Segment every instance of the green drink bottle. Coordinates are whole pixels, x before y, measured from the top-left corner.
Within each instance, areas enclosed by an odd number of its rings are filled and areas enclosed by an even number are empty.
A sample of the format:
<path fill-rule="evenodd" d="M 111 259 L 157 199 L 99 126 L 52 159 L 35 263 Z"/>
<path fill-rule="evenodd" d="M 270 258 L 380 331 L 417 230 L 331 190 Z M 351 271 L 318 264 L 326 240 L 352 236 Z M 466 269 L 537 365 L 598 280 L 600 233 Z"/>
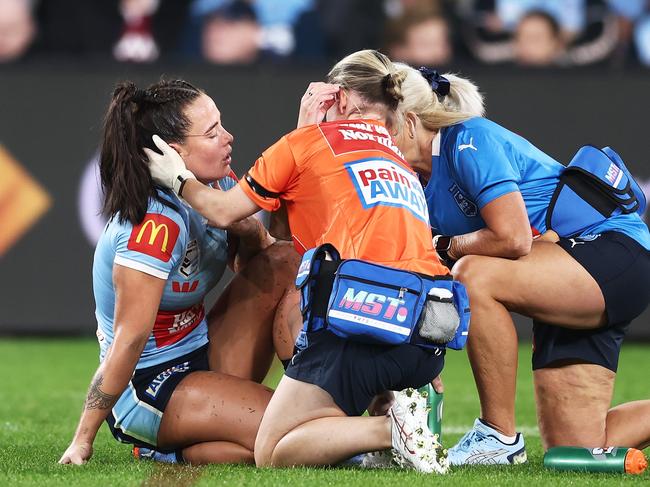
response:
<path fill-rule="evenodd" d="M 647 468 L 647 460 L 640 450 L 633 448 L 614 447 L 602 448 L 562 447 L 551 448 L 545 453 L 543 462 L 544 467 L 563 471 L 604 472 L 617 472 L 635 474 L 640 474 Z"/>
<path fill-rule="evenodd" d="M 443 405 L 443 393 L 437 393 L 431 384 L 428 384 L 419 389 L 420 393 L 427 398 L 427 404 L 429 408 L 428 417 L 428 426 L 431 432 L 439 435 L 438 441 L 442 443 L 442 427 Z"/>

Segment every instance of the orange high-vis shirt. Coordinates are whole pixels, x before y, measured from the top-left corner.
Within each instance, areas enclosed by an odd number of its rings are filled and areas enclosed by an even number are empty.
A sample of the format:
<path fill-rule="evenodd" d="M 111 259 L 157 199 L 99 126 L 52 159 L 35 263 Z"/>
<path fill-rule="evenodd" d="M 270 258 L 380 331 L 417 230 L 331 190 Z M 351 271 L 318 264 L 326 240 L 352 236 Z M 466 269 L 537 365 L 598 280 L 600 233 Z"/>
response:
<path fill-rule="evenodd" d="M 248 173 L 252 183 L 243 178 L 239 183 L 243 191 L 260 207 L 269 211 L 277 210 L 281 203 L 286 205 L 289 223 L 296 248 L 300 253 L 324 243 L 332 243 L 344 258 L 358 258 L 393 267 L 406 269 L 430 275 L 442 275 L 450 273 L 440 262 L 433 248 L 427 207 L 423 189 L 416 175 L 404 160 L 384 125 L 372 120 L 345 120 L 312 125 L 291 132 L 265 151 Z"/>

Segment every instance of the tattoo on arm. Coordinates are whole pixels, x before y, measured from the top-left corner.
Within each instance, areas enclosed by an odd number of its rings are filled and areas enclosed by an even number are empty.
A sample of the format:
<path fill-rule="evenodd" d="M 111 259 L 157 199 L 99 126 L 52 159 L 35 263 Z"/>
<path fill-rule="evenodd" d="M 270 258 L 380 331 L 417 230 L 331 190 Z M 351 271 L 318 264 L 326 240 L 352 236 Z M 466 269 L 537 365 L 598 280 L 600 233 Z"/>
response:
<path fill-rule="evenodd" d="M 111 395 L 103 392 L 100 387 L 103 382 L 103 374 L 100 373 L 96 375 L 91 383 L 88 393 L 85 405 L 85 409 L 111 409 L 120 395 Z"/>

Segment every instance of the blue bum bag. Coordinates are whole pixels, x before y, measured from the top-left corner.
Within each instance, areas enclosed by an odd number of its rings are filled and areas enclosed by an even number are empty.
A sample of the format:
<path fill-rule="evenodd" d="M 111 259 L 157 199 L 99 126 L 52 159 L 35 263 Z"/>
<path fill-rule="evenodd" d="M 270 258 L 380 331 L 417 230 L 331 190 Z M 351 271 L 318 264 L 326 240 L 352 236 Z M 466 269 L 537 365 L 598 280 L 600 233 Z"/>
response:
<path fill-rule="evenodd" d="M 470 314 L 468 296 L 463 285 L 447 276 L 432 277 L 355 259 L 341 260 L 339 254 L 333 246 L 325 244 L 304 254 L 296 280 L 296 286 L 301 292 L 301 308 L 304 332 L 326 329 L 343 338 L 369 343 L 395 345 L 410 343 L 429 349 L 445 347 L 460 349 L 464 347 L 468 334 Z"/>
<path fill-rule="evenodd" d="M 555 231 L 560 237 L 572 237 L 578 235 L 591 226 L 616 215 L 635 213 L 642 215 L 646 206 L 645 195 L 617 153 L 608 147 L 601 149 L 588 145 L 580 148 L 570 163 L 563 171 L 548 208 L 546 219 L 546 227 Z"/>

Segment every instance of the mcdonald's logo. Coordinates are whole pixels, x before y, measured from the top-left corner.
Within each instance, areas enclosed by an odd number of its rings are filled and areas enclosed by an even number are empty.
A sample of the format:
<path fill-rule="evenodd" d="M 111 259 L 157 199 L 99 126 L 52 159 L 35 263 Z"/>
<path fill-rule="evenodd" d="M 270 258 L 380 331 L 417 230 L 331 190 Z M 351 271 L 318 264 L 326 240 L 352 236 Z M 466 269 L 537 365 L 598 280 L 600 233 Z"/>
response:
<path fill-rule="evenodd" d="M 147 213 L 141 223 L 133 228 L 127 247 L 130 250 L 136 251 L 153 257 L 166 262 L 170 260 L 175 245 L 180 232 L 179 226 L 171 219 L 161 214 Z"/>

